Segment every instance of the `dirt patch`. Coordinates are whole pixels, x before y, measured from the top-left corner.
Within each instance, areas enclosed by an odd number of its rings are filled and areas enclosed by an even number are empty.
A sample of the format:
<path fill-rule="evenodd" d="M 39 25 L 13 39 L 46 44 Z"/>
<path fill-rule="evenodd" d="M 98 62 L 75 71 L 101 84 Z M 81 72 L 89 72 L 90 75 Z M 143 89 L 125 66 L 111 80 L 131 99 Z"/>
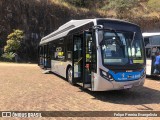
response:
<path fill-rule="evenodd" d="M 139 88 L 135 88 L 128 91 L 117 91 L 97 92 L 93 92 L 88 90 L 84 90 L 79 86 L 71 86 L 68 82 L 61 78 L 53 74 L 42 74 L 43 70 L 39 68 L 36 64 L 27 64 L 5 63 L 0 63 L 0 89 L 1 93 L 0 98 L 0 109 L 4 111 L 4 110 L 9 111 L 14 110 L 14 111 L 18 110 L 23 111 L 78 111 L 135 111 L 160 111 L 160 86 L 159 81 L 155 80 L 147 79 L 143 87 Z"/>

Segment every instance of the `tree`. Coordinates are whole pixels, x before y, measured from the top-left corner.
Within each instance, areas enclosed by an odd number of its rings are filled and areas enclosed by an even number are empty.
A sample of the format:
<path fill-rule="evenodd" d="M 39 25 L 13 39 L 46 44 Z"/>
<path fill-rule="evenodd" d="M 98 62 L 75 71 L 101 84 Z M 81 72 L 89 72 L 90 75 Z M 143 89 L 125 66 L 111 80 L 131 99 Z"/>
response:
<path fill-rule="evenodd" d="M 7 40 L 8 38 L 7 43 L 7 44 L 4 48 L 4 52 L 8 53 L 9 52 L 17 52 L 21 45 L 21 42 L 24 36 L 24 35 L 23 31 L 22 31 L 18 29 L 17 30 L 13 30 L 14 32 L 8 35 Z"/>

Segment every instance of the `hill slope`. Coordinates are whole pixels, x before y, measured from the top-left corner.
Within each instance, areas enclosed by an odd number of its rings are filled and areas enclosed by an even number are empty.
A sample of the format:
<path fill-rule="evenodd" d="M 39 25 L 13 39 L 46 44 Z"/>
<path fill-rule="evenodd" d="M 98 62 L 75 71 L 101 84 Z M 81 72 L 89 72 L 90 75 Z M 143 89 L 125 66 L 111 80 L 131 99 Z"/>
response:
<path fill-rule="evenodd" d="M 41 38 L 57 29 L 59 26 L 67 22 L 72 19 L 80 19 L 100 17 L 107 17 L 124 19 L 135 23 L 141 26 L 143 31 L 160 31 L 160 23 L 159 19 L 160 15 L 158 10 L 151 10 L 148 6 L 148 0 L 140 0 L 135 5 L 131 5 L 130 9 L 120 10 L 122 11 L 116 12 L 118 11 L 117 7 L 110 4 L 110 0 L 87 0 L 87 2 L 84 0 L 71 0 L 73 1 L 78 1 L 82 4 L 79 4 L 70 0 L 12 0 L 12 2 L 9 0 L 0 0 L 0 48 L 3 48 L 6 43 L 6 39 L 7 35 L 13 31 L 13 29 L 20 29 L 24 31 L 25 35 L 24 43 L 25 43 L 24 49 L 20 52 L 26 56 L 24 59 L 28 58 L 37 59 L 32 56 L 36 56 L 37 46 Z"/>

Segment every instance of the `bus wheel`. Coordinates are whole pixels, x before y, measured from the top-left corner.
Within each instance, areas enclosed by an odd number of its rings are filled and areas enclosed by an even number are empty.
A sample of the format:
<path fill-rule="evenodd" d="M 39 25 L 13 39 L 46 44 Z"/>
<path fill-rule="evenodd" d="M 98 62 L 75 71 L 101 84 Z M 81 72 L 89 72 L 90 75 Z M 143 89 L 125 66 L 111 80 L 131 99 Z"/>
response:
<path fill-rule="evenodd" d="M 74 85 L 76 83 L 73 82 L 72 73 L 73 75 L 72 69 L 73 68 L 69 67 L 67 73 L 67 79 L 70 84 Z"/>

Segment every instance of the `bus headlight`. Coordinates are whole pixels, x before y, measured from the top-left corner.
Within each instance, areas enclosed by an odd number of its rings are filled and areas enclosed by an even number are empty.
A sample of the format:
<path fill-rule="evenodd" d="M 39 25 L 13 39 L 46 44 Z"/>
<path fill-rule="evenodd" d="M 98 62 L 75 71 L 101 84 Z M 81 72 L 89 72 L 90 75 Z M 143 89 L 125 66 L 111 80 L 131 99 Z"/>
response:
<path fill-rule="evenodd" d="M 114 80 L 112 76 L 113 75 L 111 75 L 107 72 L 101 69 L 100 70 L 100 75 L 104 78 L 110 81 L 113 81 Z"/>

